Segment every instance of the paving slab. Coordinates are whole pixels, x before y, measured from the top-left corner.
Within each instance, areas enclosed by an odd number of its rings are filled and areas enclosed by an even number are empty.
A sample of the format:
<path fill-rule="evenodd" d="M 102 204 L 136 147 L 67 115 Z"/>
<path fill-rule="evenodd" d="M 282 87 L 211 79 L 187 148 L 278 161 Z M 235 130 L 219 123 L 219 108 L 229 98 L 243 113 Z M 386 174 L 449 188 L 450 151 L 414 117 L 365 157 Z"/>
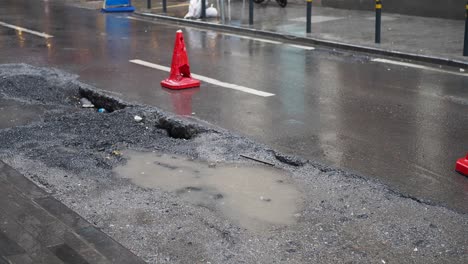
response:
<path fill-rule="evenodd" d="M 60 264 L 64 263 L 75 264 L 114 263 L 144 263 L 131 252 L 90 224 L 77 214 L 72 211 L 1 160 L 0 162 L 0 263 L 25 264 L 29 263 Z M 82 227 L 86 227 L 87 232 L 94 236 L 83 236 L 78 234 Z"/>

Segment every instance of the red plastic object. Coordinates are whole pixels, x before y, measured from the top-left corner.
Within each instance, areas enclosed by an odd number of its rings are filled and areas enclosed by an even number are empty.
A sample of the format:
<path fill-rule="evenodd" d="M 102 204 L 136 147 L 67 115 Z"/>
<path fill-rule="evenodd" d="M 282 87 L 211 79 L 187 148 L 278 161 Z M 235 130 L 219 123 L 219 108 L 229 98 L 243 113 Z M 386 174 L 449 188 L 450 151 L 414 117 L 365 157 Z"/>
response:
<path fill-rule="evenodd" d="M 189 63 L 183 35 L 182 31 L 178 30 L 176 34 L 176 38 L 175 43 L 172 60 L 171 70 L 169 78 L 161 81 L 161 86 L 171 89 L 182 89 L 198 87 L 200 86 L 200 81 L 192 78 L 191 76 Z"/>
<path fill-rule="evenodd" d="M 465 158 L 461 158 L 457 160 L 456 165 L 456 166 L 455 170 L 461 174 L 468 176 L 468 153 L 467 156 Z"/>
<path fill-rule="evenodd" d="M 173 111 L 178 115 L 186 115 L 191 116 L 192 114 L 192 98 L 198 91 L 199 93 L 200 88 L 191 88 L 193 89 L 175 90 L 165 89 L 163 90 L 170 94 L 171 99 L 173 108 Z"/>

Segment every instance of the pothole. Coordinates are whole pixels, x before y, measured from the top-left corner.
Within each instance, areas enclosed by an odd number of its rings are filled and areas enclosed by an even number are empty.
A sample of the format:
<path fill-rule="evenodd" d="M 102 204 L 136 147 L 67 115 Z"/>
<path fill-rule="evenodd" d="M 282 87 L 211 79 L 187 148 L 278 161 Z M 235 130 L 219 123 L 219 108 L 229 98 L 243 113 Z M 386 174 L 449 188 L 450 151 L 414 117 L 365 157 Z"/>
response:
<path fill-rule="evenodd" d="M 263 230 L 280 225 L 292 225 L 295 221 L 295 215 L 300 209 L 301 194 L 293 184 L 285 171 L 265 166 L 250 166 L 227 164 L 212 164 L 193 160 L 180 156 L 154 153 L 127 151 L 124 156 L 129 160 L 126 164 L 115 168 L 114 172 L 120 177 L 127 178 L 137 185 L 147 188 L 157 188 L 177 194 L 186 201 L 195 205 L 204 207 L 220 213 L 246 229 L 253 230 Z"/>
<path fill-rule="evenodd" d="M 197 135 L 201 132 L 201 129 L 197 127 L 194 125 L 189 124 L 185 124 L 177 120 L 165 117 L 163 117 L 159 119 L 157 127 L 166 130 L 169 136 L 173 138 L 182 139 L 190 139 Z"/>
<path fill-rule="evenodd" d="M 82 87 L 79 88 L 79 93 L 80 97 L 88 99 L 94 106 L 94 107 L 98 109 L 101 108 L 105 109 L 108 112 L 112 112 L 118 110 L 124 109 L 127 105 L 123 102 L 120 100 L 93 90 Z"/>

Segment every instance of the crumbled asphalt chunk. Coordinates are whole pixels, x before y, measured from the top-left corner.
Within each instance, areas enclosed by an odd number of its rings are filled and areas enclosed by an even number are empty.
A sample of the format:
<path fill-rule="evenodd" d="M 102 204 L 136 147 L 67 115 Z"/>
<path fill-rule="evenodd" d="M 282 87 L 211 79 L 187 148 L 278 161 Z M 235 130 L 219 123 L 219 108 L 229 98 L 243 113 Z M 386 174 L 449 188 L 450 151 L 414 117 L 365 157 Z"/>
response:
<path fill-rule="evenodd" d="M 305 166 L 303 165 L 307 163 L 307 160 L 289 155 L 281 154 L 283 153 L 274 152 L 274 154 L 275 158 L 281 162 L 285 163 L 292 166 Z"/>
<path fill-rule="evenodd" d="M 189 187 L 184 188 L 188 191 L 200 191 L 203 189 L 199 187 L 187 186 Z"/>
<path fill-rule="evenodd" d="M 99 91 L 91 86 L 83 85 L 79 85 L 78 88 L 79 95 L 86 98 L 91 101 L 94 106 L 99 109 L 104 109 L 108 112 L 111 112 L 125 108 L 128 105 L 121 100 L 112 96 L 112 95 L 107 94 L 103 91 Z"/>
<path fill-rule="evenodd" d="M 328 167 L 312 161 L 299 166 L 291 166 L 279 160 L 274 166 L 290 172 L 290 179 L 280 184 L 293 184 L 301 193 L 300 210 L 295 224 L 288 226 L 273 226 L 261 231 L 247 230 L 212 207 L 195 205 L 188 202 L 179 193 L 139 187 L 113 174 L 112 168 L 126 162 L 124 155 L 113 155 L 113 150 L 124 153 L 127 149 L 162 152 L 171 155 L 182 155 L 209 163 L 236 163 L 240 165 L 253 163 L 238 156 L 243 153 L 254 153 L 259 158 L 272 161 L 272 153 L 264 146 L 221 129 L 208 128 L 202 123 L 177 117 L 152 107 L 131 104 L 107 96 L 98 90 L 77 82 L 76 77 L 56 70 L 22 65 L 0 65 L 0 97 L 6 98 L 33 105 L 50 105 L 42 119 L 20 126 L 0 130 L 0 158 L 24 174 L 54 196 L 149 263 L 382 263 L 382 259 L 389 263 L 466 263 L 468 219 L 467 215 L 401 195 L 383 185 L 354 174 Z M 96 105 L 109 107 L 113 112 L 102 114 L 79 107 L 80 87 L 85 87 L 98 95 L 88 97 Z M 207 198 L 213 202 L 225 201 L 215 193 Z M 144 115 L 145 124 L 134 122 L 134 115 Z M 277 198 L 271 197 L 271 202 L 264 205 L 273 204 Z"/>
<path fill-rule="evenodd" d="M 217 194 L 216 194 L 212 196 L 213 198 L 213 199 L 217 200 L 222 199 L 225 197 L 221 194 L 219 193 Z"/>
<path fill-rule="evenodd" d="M 168 164 L 161 162 L 158 161 L 154 162 L 154 163 L 162 167 L 167 168 L 173 170 L 177 169 L 178 167 Z"/>
<path fill-rule="evenodd" d="M 197 125 L 184 123 L 185 122 L 171 118 L 164 117 L 160 118 L 157 126 L 160 128 L 165 129 L 170 137 L 180 139 L 190 139 L 200 133 L 205 132 L 205 129 L 204 129 Z"/>

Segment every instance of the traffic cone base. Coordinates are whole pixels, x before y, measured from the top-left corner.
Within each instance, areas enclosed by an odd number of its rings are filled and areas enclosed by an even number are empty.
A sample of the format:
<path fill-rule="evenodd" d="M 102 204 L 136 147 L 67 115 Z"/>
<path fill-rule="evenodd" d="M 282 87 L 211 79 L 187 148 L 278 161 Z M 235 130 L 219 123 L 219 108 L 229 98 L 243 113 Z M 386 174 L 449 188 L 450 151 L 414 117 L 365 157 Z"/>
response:
<path fill-rule="evenodd" d="M 161 82 L 161 86 L 171 89 L 183 89 L 199 87 L 200 85 L 200 81 L 192 78 L 191 76 L 189 62 L 186 48 L 182 31 L 178 30 L 176 34 L 176 37 L 173 54 L 170 74 L 169 78 L 166 79 Z"/>
<path fill-rule="evenodd" d="M 166 80 L 161 81 L 161 86 L 162 86 L 169 89 L 186 89 L 191 88 L 200 87 L 200 81 L 192 78 L 187 78 L 183 77 L 178 80 L 171 80 L 170 78 L 164 79 Z"/>
<path fill-rule="evenodd" d="M 456 165 L 456 166 L 455 170 L 459 173 L 463 175 L 468 176 L 468 154 L 465 158 L 461 158 L 457 160 Z"/>
<path fill-rule="evenodd" d="M 134 12 L 136 8 L 132 6 L 130 0 L 104 0 L 102 9 L 100 10 L 103 12 L 110 12 L 108 13 L 115 12 Z"/>

